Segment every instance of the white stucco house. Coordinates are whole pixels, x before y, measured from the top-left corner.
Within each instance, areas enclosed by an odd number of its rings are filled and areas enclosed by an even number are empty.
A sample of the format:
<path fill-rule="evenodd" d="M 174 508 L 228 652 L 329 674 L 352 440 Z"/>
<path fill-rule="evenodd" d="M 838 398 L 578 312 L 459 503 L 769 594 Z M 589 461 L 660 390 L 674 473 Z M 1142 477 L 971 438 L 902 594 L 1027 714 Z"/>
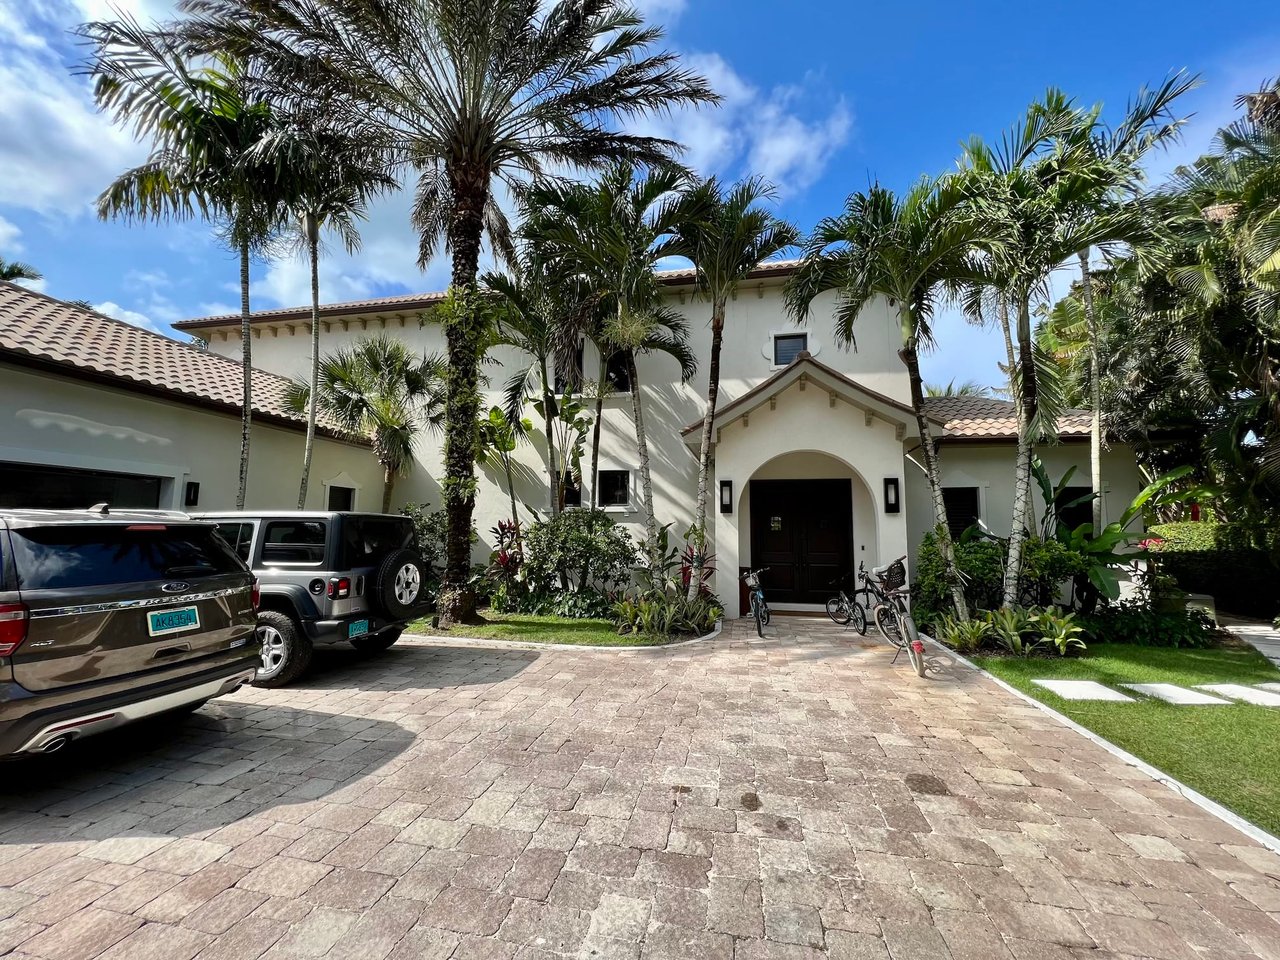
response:
<path fill-rule="evenodd" d="M 835 576 L 864 562 L 869 566 L 913 553 L 933 521 L 925 478 L 912 457 L 920 438 L 909 405 L 908 376 L 897 354 L 898 326 L 886 303 L 877 301 L 858 321 L 856 349 L 835 346 L 828 317 L 830 301 L 818 300 L 806 327 L 792 324 L 783 305 L 782 286 L 796 264 L 778 260 L 755 269 L 728 307 L 719 410 L 716 417 L 711 519 L 718 572 L 715 587 L 733 610 L 737 574 L 747 567 L 770 567 L 765 584 L 775 607 L 804 609 L 823 604 Z M 664 355 L 639 356 L 637 364 L 650 446 L 656 515 L 680 534 L 693 522 L 699 429 L 705 405 L 710 305 L 698 296 L 692 269 L 659 274 L 670 304 L 688 318 L 692 345 L 704 364 L 691 382 L 681 383 L 677 362 Z M 961 530 L 980 517 L 994 533 L 1009 533 L 1015 429 L 1011 403 L 983 398 L 938 398 L 929 401 L 953 526 Z M 444 352 L 443 332 L 430 318 L 439 293 L 330 304 L 321 310 L 321 348 L 325 353 L 384 330 L 425 352 Z M 643 532 L 629 386 L 625 384 L 604 402 L 598 490 L 581 490 L 582 503 L 597 503 L 639 537 Z M 310 309 L 300 307 L 256 312 L 252 324 L 255 365 L 276 378 L 302 378 L 309 366 Z M 1077 464 L 1076 484 L 1088 485 L 1088 417 L 1073 413 L 1060 423 L 1061 443 L 1040 449 L 1053 478 Z M 1105 453 L 1102 497 L 1107 519 L 1117 518 L 1142 484 L 1131 450 L 1115 444 Z M 380 495 L 367 452 L 349 446 L 341 463 L 351 484 L 331 483 L 324 496 L 359 509 L 377 509 Z M 439 504 L 440 438 L 426 437 L 410 476 L 396 484 L 396 502 Z M 482 470 L 476 516 L 478 561 L 488 556 L 491 528 L 509 515 L 510 503 L 498 472 Z M 516 496 L 533 511 L 546 511 L 546 454 L 540 436 L 520 452 Z M 240 317 L 223 315 L 176 325 L 205 342 L 212 357 L 240 357 Z M 491 385 L 489 403 L 499 403 L 508 371 L 521 361 L 517 351 L 501 347 L 485 371 Z M 288 473 L 280 505 L 289 505 L 297 469 L 283 461 L 276 468 Z M 592 346 L 584 344 L 583 369 L 598 369 Z M 337 461 L 321 469 L 321 476 L 337 472 Z"/>

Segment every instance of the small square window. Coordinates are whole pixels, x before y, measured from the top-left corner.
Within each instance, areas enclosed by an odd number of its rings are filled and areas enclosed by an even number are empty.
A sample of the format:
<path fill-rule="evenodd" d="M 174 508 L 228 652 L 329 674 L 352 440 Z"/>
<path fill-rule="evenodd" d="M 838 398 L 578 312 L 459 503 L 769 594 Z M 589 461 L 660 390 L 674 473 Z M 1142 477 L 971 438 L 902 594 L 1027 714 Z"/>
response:
<path fill-rule="evenodd" d="M 773 350 L 775 366 L 786 366 L 793 362 L 800 353 L 808 349 L 808 336 L 806 332 L 796 334 L 782 334 L 774 336 Z"/>
<path fill-rule="evenodd" d="M 624 470 L 600 470 L 598 476 L 599 494 L 597 499 L 599 507 L 626 507 L 630 505 L 630 471 Z"/>
<path fill-rule="evenodd" d="M 949 530 L 953 540 L 958 540 L 967 529 L 977 523 L 980 518 L 980 495 L 978 487 L 949 487 L 942 490 Z"/>
<path fill-rule="evenodd" d="M 328 489 L 327 509 L 331 511 L 352 511 L 354 507 L 354 489 L 350 487 L 331 485 Z"/>

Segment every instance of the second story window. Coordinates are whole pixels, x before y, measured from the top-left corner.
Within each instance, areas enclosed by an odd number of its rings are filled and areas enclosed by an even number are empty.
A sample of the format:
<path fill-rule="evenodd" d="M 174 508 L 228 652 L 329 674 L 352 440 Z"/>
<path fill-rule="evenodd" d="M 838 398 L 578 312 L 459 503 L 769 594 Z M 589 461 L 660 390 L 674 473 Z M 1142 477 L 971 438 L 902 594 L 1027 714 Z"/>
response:
<path fill-rule="evenodd" d="M 597 505 L 602 508 L 611 507 L 628 507 L 630 503 L 630 472 L 626 470 L 599 470 L 598 479 L 599 492 L 597 498 Z"/>
<path fill-rule="evenodd" d="M 808 350 L 808 333 L 797 333 L 795 334 L 776 334 L 773 339 L 773 365 L 779 367 L 787 366 L 795 360 L 799 353 Z"/>
<path fill-rule="evenodd" d="M 566 393 L 577 394 L 581 392 L 583 380 L 584 358 L 584 343 L 579 340 L 570 368 L 566 370 L 558 360 L 556 364 L 556 374 L 554 384 L 554 390 L 558 397 Z"/>
<path fill-rule="evenodd" d="M 630 371 L 628 362 L 629 354 L 625 351 L 621 351 L 609 356 L 606 367 L 606 379 L 610 391 L 614 393 L 630 393 L 631 389 Z"/>
<path fill-rule="evenodd" d="M 965 531 L 980 520 L 980 492 L 978 487 L 947 487 L 942 490 L 949 530 L 953 541 L 958 541 Z"/>

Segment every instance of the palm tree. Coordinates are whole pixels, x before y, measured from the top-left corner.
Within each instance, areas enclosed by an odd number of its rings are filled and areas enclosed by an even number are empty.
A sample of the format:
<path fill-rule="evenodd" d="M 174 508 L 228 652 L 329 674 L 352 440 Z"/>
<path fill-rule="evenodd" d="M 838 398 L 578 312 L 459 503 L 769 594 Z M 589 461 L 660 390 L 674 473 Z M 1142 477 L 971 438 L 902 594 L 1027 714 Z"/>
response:
<path fill-rule="evenodd" d="M 420 259 L 425 266 L 441 241 L 452 259 L 452 282 L 463 305 L 472 304 L 483 233 L 498 253 L 511 253 L 506 221 L 494 198 L 498 183 L 516 187 L 548 166 L 596 169 L 621 159 L 650 163 L 666 161 L 678 148 L 669 140 L 610 130 L 605 123 L 718 99 L 702 78 L 681 68 L 674 53 L 652 51 L 663 31 L 646 25 L 634 8 L 617 0 L 393 0 L 187 0 L 185 7 L 194 17 L 188 33 L 206 42 L 251 52 L 274 87 L 283 92 L 325 91 L 336 96 L 325 108 L 340 129 L 366 130 L 389 147 L 393 159 L 420 172 L 412 220 L 420 233 Z M 474 597 L 467 587 L 470 564 L 479 369 L 484 331 L 463 311 L 444 324 L 451 379 L 447 397 L 443 488 L 449 527 L 440 620 L 444 625 L 474 616 Z"/>
<path fill-rule="evenodd" d="M 957 180 L 947 177 L 938 180 L 923 178 L 900 197 L 878 184 L 849 196 L 842 214 L 822 220 L 805 243 L 803 260 L 784 290 L 789 310 L 798 321 L 807 320 L 814 299 L 828 290 L 836 291 L 835 323 L 837 340 L 853 344 L 856 321 L 876 296 L 886 298 L 897 312 L 902 345 L 899 353 L 909 376 L 911 398 L 935 515 L 936 533 L 958 617 L 968 619 L 968 608 L 947 523 L 936 449 L 925 410 L 919 351 L 933 343 L 932 322 L 939 300 L 976 275 L 975 252 L 982 247 L 991 248 L 982 224 L 966 210 L 966 194 Z"/>
<path fill-rule="evenodd" d="M 725 188 L 714 176 L 689 192 L 676 231 L 675 249 L 694 262 L 701 294 L 711 302 L 711 344 L 706 407 L 701 435 L 697 497 L 691 538 L 699 561 L 706 552 L 706 520 L 711 454 L 712 429 L 718 400 L 721 352 L 728 301 L 736 292 L 739 285 L 760 263 L 799 243 L 799 229 L 756 205 L 761 201 L 776 198 L 775 189 L 760 178 L 749 178 Z M 705 563 L 693 562 L 689 588 L 690 596 L 696 596 L 702 587 Z"/>
<path fill-rule="evenodd" d="M 336 426 L 350 433 L 371 439 L 374 454 L 384 471 L 382 512 L 390 513 L 395 479 L 408 473 L 413 463 L 413 447 L 423 431 L 439 429 L 443 403 L 445 364 L 441 358 L 415 355 L 403 342 L 383 334 L 358 341 L 352 346 L 326 356 L 321 360 L 318 391 L 312 392 L 309 382 L 297 381 L 291 388 L 287 402 L 295 413 L 302 414 L 312 409 L 312 396 L 316 399 L 315 407 Z"/>
<path fill-rule="evenodd" d="M 326 229 L 336 234 L 347 253 L 356 253 L 361 243 L 356 221 L 365 219 L 368 201 L 377 194 L 397 189 L 399 183 L 387 172 L 378 152 L 363 138 L 347 136 L 322 129 L 317 120 L 298 117 L 269 132 L 253 150 L 253 159 L 268 162 L 275 166 L 276 182 L 296 222 L 299 242 L 305 248 L 309 263 L 311 292 L 310 401 L 297 508 L 305 509 L 314 447 L 320 361 L 320 330 L 319 261 L 321 233 Z"/>
<path fill-rule="evenodd" d="M 548 184 L 534 187 L 530 194 L 531 215 L 527 230 L 537 237 L 560 275 L 583 278 L 597 300 L 607 306 L 604 321 L 595 330 L 608 351 L 626 356 L 647 542 L 651 554 L 656 550 L 658 529 L 653 504 L 651 475 L 641 384 L 635 358 L 638 354 L 662 352 L 679 359 L 684 382 L 696 372 L 696 360 L 688 348 L 684 318 L 664 306 L 654 267 L 672 248 L 674 233 L 684 210 L 679 191 L 688 186 L 686 174 L 667 165 L 640 177 L 632 164 L 622 163 L 605 172 L 595 184 Z M 586 313 L 582 331 L 566 330 L 564 339 L 575 348 L 591 317 Z"/>
<path fill-rule="evenodd" d="M 19 280 L 26 280 L 37 281 L 43 279 L 43 275 L 33 266 L 21 261 L 10 261 L 0 258 L 0 280 L 11 282 Z"/>
<path fill-rule="evenodd" d="M 266 102 L 247 93 L 248 78 L 243 61 L 224 55 L 203 66 L 193 61 L 190 48 L 173 34 L 143 28 L 131 17 L 119 21 L 86 23 L 79 32 L 95 49 L 86 69 L 95 79 L 94 93 L 99 109 L 109 112 L 117 123 L 131 126 L 136 136 L 153 141 L 152 152 L 145 163 L 120 175 L 97 199 L 99 217 L 162 220 L 199 215 L 219 221 L 228 244 L 239 253 L 242 357 L 242 428 L 237 509 L 243 509 L 247 493 L 252 417 L 252 360 L 249 288 L 251 255 L 263 249 L 282 219 L 282 201 L 269 170 L 252 161 L 254 149 L 277 123 Z"/>
<path fill-rule="evenodd" d="M 945 384 L 925 383 L 924 388 L 925 396 L 933 398 L 942 397 L 965 397 L 988 398 L 994 396 L 994 389 L 975 380 L 966 380 L 959 383 L 953 378 Z"/>

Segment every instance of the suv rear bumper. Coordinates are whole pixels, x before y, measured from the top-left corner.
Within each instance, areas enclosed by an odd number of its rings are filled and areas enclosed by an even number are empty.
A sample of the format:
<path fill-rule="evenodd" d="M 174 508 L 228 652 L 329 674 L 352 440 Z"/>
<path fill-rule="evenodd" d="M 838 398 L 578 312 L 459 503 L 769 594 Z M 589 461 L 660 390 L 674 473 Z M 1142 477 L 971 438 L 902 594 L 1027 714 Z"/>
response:
<path fill-rule="evenodd" d="M 0 684 L 0 757 L 17 754 L 42 752 L 53 741 L 96 734 L 140 719 L 226 694 L 251 681 L 261 661 L 256 654 L 197 672 L 97 698 L 85 698 L 42 709 L 42 698 L 13 683 Z M 27 709 L 24 714 L 11 719 L 16 709 Z"/>

